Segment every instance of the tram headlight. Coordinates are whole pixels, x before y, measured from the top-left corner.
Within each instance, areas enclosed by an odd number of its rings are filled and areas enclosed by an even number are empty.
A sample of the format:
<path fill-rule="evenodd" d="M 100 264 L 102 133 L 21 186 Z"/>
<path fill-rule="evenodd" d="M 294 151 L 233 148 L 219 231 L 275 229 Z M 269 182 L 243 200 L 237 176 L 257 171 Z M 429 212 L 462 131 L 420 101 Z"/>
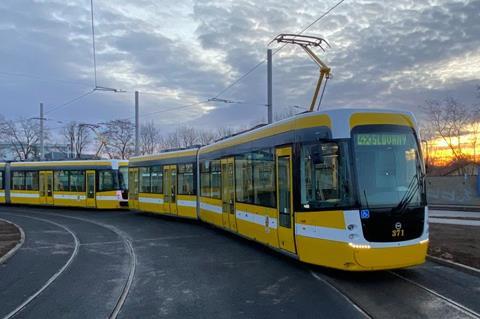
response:
<path fill-rule="evenodd" d="M 365 245 L 359 244 L 349 243 L 349 246 L 353 247 L 351 248 L 360 249 L 369 249 L 371 248 L 370 245 Z"/>

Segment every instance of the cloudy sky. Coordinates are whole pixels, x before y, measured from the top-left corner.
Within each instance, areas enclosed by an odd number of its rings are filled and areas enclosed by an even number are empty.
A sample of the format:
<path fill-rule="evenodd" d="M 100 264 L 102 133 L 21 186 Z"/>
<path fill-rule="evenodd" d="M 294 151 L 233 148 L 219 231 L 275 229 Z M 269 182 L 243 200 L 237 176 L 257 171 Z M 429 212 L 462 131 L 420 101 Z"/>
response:
<path fill-rule="evenodd" d="M 278 33 L 296 33 L 339 1 L 285 0 L 254 1 L 250 0 L 157 0 L 94 0 L 95 16 L 98 85 L 125 90 L 126 93 L 96 92 L 62 107 L 63 103 L 92 90 L 94 83 L 89 0 L 1 0 L 0 5 L 0 113 L 9 118 L 38 116 L 38 102 L 44 102 L 50 129 L 55 130 L 69 120 L 92 123 L 133 116 L 135 90 L 140 91 L 141 121 L 154 121 L 166 132 L 184 124 L 201 128 L 223 126 L 247 126 L 266 117 L 266 64 L 262 65 L 242 81 L 222 94 L 221 98 L 243 102 L 238 104 L 210 103 L 197 104 L 216 95 L 265 57 L 268 42 Z M 447 1 L 436 0 L 416 1 L 346 0 L 330 14 L 309 29 L 306 34 L 326 37 L 332 47 L 320 57 L 332 68 L 333 76 L 329 82 L 323 104 L 324 108 L 348 107 L 399 108 L 411 110 L 421 116 L 416 107 L 426 99 L 452 95 L 467 103 L 473 102 L 480 72 L 480 1 L 471 0 Z M 308 106 L 319 70 L 298 47 L 286 47 L 274 56 L 274 104 L 276 112 L 291 110 L 293 105 Z"/>

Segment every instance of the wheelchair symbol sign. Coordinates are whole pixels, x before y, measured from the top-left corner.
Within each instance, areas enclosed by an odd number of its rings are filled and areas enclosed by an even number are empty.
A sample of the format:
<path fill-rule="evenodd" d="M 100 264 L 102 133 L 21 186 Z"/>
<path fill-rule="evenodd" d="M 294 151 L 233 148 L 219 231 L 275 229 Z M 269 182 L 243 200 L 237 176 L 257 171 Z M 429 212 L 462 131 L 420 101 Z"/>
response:
<path fill-rule="evenodd" d="M 360 211 L 361 219 L 368 219 L 370 217 L 370 213 L 369 210 L 365 209 L 366 210 L 362 210 Z"/>

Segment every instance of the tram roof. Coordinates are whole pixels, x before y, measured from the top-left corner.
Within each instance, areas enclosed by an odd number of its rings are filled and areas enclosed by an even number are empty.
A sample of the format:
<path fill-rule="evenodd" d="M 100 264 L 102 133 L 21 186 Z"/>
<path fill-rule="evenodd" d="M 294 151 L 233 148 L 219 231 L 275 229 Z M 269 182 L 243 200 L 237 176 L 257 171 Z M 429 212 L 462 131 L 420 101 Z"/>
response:
<path fill-rule="evenodd" d="M 138 162 L 151 161 L 173 158 L 185 157 L 196 156 L 199 147 L 196 147 L 192 148 L 178 150 L 166 151 L 157 154 L 131 157 L 130 162 L 134 163 Z"/>
<path fill-rule="evenodd" d="M 340 109 L 330 109 L 314 112 L 307 112 L 267 125 L 262 126 L 240 134 L 225 138 L 216 142 L 202 147 L 200 153 L 208 153 L 228 147 L 290 131 L 306 128 L 325 126 L 332 130 L 332 138 L 349 138 L 351 129 L 355 126 L 369 124 L 397 124 L 416 127 L 415 119 L 412 113 L 407 111 L 387 109 L 357 108 L 344 108 Z"/>
<path fill-rule="evenodd" d="M 105 166 L 109 166 L 113 168 L 117 168 L 120 166 L 124 166 L 128 165 L 128 160 L 70 160 L 66 161 L 41 161 L 19 162 L 11 162 L 11 167 L 72 167 Z"/>

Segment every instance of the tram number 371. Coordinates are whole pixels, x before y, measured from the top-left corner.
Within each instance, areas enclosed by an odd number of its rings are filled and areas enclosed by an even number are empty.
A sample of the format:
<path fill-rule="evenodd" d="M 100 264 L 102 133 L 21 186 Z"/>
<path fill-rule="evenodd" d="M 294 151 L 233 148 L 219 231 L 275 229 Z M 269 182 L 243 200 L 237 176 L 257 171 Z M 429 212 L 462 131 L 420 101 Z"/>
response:
<path fill-rule="evenodd" d="M 402 224 L 400 222 L 396 222 L 398 223 L 395 223 L 394 228 L 392 231 L 392 237 L 404 237 L 405 233 L 403 227 L 402 229 Z"/>
<path fill-rule="evenodd" d="M 395 230 L 397 229 L 393 230 L 392 231 L 392 237 L 403 237 L 404 235 L 404 231 L 403 229 Z"/>

